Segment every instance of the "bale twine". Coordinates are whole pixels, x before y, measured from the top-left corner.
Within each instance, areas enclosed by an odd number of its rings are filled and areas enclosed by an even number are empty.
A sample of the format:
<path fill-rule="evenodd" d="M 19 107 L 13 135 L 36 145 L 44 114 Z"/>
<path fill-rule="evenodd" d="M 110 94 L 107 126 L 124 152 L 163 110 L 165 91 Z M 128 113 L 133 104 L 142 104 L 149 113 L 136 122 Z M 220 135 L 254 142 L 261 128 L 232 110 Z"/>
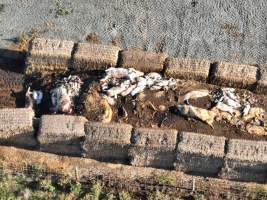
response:
<path fill-rule="evenodd" d="M 30 75 L 36 73 L 51 73 L 64 72 L 68 70 L 71 60 L 71 56 L 74 45 L 74 42 L 70 41 L 62 40 L 51 39 L 39 38 L 35 38 L 31 43 L 29 50 L 29 54 L 26 60 L 26 74 Z"/>
<path fill-rule="evenodd" d="M 157 129 L 139 128 L 134 129 L 131 141 L 132 144 L 129 150 L 130 164 L 134 166 L 156 167 L 157 168 L 172 169 L 174 164 L 177 133 L 177 131 L 172 129 L 161 130 Z"/>
<path fill-rule="evenodd" d="M 100 70 L 104 70 L 108 68 L 109 67 L 114 67 L 117 65 L 118 55 L 120 48 L 116 46 L 110 45 L 95 44 L 89 43 L 79 43 L 76 51 L 74 54 L 74 59 L 73 68 L 77 71 L 83 71 Z"/>
<path fill-rule="evenodd" d="M 130 144 L 130 140 L 131 136 L 132 126 L 128 124 L 112 123 L 88 122 L 85 125 L 85 135 L 86 133 L 85 139 L 83 143 L 84 157 L 91 158 L 103 161 L 115 161 L 126 162 L 128 157 L 128 149 Z"/>
<path fill-rule="evenodd" d="M 128 68 L 134 68 L 141 71 L 146 73 L 151 72 L 161 72 L 163 69 L 164 63 L 167 56 L 166 54 L 162 53 L 157 53 L 144 51 L 136 49 L 127 49 L 129 50 L 124 50 L 120 52 L 119 65 L 119 67 Z"/>
<path fill-rule="evenodd" d="M 62 154 L 67 155 L 77 155 L 81 153 L 80 143 L 85 134 L 84 129 L 84 125 L 87 120 L 81 116 L 59 115 L 43 115 L 41 118 L 39 128 L 37 139 L 39 140 L 41 150 L 43 151 Z"/>
<path fill-rule="evenodd" d="M 213 83 L 217 85 L 227 86 L 234 87 L 251 89 L 256 82 L 257 80 L 258 72 L 258 68 L 254 66 L 250 65 L 239 64 L 235 64 L 223 62 L 219 62 L 215 68 L 215 73 L 212 82 Z"/>
<path fill-rule="evenodd" d="M 166 68 L 165 72 L 167 76 L 180 79 L 192 80 L 203 81 L 201 82 L 206 82 L 208 78 L 210 67 L 210 61 L 206 60 L 189 59 L 185 58 L 168 58 L 166 62 Z"/>
<path fill-rule="evenodd" d="M 24 108 L 3 108 L 5 109 L 0 109 L 0 142 L 1 144 L 10 145 L 16 145 L 24 147 L 32 147 L 36 145 L 36 141 L 34 135 L 33 121 L 34 113 L 32 109 Z"/>

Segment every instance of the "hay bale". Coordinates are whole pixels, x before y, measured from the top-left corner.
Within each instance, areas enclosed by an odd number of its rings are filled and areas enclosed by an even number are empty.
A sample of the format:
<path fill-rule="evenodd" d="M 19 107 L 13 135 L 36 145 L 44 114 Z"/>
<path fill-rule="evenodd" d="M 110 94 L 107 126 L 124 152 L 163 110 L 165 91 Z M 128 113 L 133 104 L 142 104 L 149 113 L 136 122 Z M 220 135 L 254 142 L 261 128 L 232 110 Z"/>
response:
<path fill-rule="evenodd" d="M 213 84 L 232 87 L 243 88 L 252 89 L 255 84 L 257 80 L 258 72 L 258 68 L 254 66 L 241 64 L 235 64 L 223 62 L 219 62 L 215 67 L 214 74 L 212 80 L 211 80 Z"/>
<path fill-rule="evenodd" d="M 179 142 L 177 148 L 177 154 L 176 158 L 175 165 L 176 170 L 183 171 L 188 173 L 209 175 L 213 176 L 218 174 L 223 166 L 224 162 L 223 157 L 224 157 L 225 137 L 219 137 L 206 135 L 195 133 L 188 132 L 184 132 L 180 134 Z"/>
<path fill-rule="evenodd" d="M 38 134 L 37 138 L 40 144 L 40 149 L 43 151 L 65 155 L 81 155 L 81 148 L 80 143 L 82 139 L 85 135 L 84 129 L 84 125 L 87 120 L 83 117 L 79 116 L 61 115 L 43 115 L 40 121 Z"/>
<path fill-rule="evenodd" d="M 29 49 L 29 54 L 26 61 L 26 74 L 30 75 L 33 74 L 37 73 L 44 74 L 51 73 L 64 72 L 68 70 L 71 60 L 71 56 L 74 45 L 74 42 L 70 41 L 51 39 L 39 38 L 35 38 L 32 42 Z"/>
<path fill-rule="evenodd" d="M 130 161 L 131 165 L 138 166 L 155 167 L 160 168 L 169 169 L 173 168 L 175 157 L 176 142 L 177 136 L 177 131 L 172 129 L 161 130 L 157 129 L 143 128 L 135 128 L 131 140 L 132 145 L 129 152 Z"/>
<path fill-rule="evenodd" d="M 199 81 L 206 82 L 208 78 L 210 67 L 210 61 L 206 60 L 201 60 L 182 58 L 168 58 L 166 62 L 166 70 L 165 72 L 167 76 L 180 79 L 190 79 Z"/>
<path fill-rule="evenodd" d="M 74 54 L 74 59 L 73 68 L 78 71 L 104 70 L 109 67 L 113 67 L 117 65 L 118 56 L 120 49 L 119 47 L 111 45 L 106 45 L 87 43 L 79 43 L 77 49 L 77 50 Z"/>
<path fill-rule="evenodd" d="M 132 126 L 127 124 L 111 123 L 87 122 L 85 125 L 85 141 L 83 142 L 84 156 L 88 158 L 91 158 L 103 161 L 115 161 L 126 162 L 128 157 L 128 149 L 130 144 L 130 140 L 131 136 Z"/>
<path fill-rule="evenodd" d="M 260 78 L 258 82 L 257 83 L 256 92 L 259 93 L 267 95 L 267 65 L 263 66 L 261 66 L 260 71 Z"/>
<path fill-rule="evenodd" d="M 33 147 L 37 145 L 34 135 L 33 120 L 34 114 L 33 110 L 26 108 L 6 108 L 4 109 L 0 109 L 0 144 L 7 145 L 12 145 L 26 147 Z"/>
<path fill-rule="evenodd" d="M 244 181 L 251 182 L 249 181 L 258 182 L 266 182 L 267 178 L 267 141 L 255 141 L 243 140 L 233 139 L 229 141 L 227 152 L 225 158 L 225 165 L 222 171 L 221 176 L 222 178 L 226 178 L 231 180 Z"/>
<path fill-rule="evenodd" d="M 157 53 L 144 51 L 136 49 L 127 49 L 129 50 L 124 50 L 120 52 L 119 65 L 119 67 L 128 68 L 134 68 L 141 71 L 146 73 L 149 72 L 161 72 L 163 69 L 164 63 L 167 56 L 166 54 L 162 53 Z"/>

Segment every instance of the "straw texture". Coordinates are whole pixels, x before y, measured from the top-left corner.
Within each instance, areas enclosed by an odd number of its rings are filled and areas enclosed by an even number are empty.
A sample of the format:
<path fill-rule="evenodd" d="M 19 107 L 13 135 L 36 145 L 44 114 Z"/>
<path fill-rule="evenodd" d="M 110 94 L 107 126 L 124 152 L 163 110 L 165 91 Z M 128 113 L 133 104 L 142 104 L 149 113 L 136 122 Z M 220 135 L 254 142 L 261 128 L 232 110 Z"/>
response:
<path fill-rule="evenodd" d="M 123 162 L 127 161 L 128 155 L 128 150 L 131 136 L 132 126 L 127 124 L 111 123 L 87 122 L 85 125 L 85 131 L 86 135 L 85 140 L 83 143 L 84 155 L 85 157 L 92 158 L 104 161 L 119 161 Z"/>
<path fill-rule="evenodd" d="M 32 41 L 32 42 L 29 49 L 29 54 L 26 61 L 26 74 L 41 73 L 50 73 L 63 72 L 68 70 L 70 64 L 72 51 L 74 46 L 74 42 L 70 41 L 50 39 L 41 38 L 37 38 Z"/>
<path fill-rule="evenodd" d="M 135 128 L 131 140 L 132 145 L 129 151 L 130 163 L 132 165 L 137 166 L 156 167 L 160 168 L 169 169 L 173 168 L 173 164 L 175 159 L 175 153 L 176 145 L 177 131 L 171 129 L 161 130 L 157 129 L 139 128 Z"/>
<path fill-rule="evenodd" d="M 134 68 L 141 71 L 146 72 L 159 72 L 163 70 L 164 63 L 167 56 L 166 54 L 162 53 L 157 53 L 144 51 L 136 49 L 127 49 L 129 50 L 124 50 L 120 52 L 119 66 L 125 68 Z"/>
<path fill-rule="evenodd" d="M 212 175 L 217 175 L 220 171 L 223 166 L 224 148 L 226 139 L 223 137 L 219 137 L 206 135 L 195 133 L 183 132 L 180 136 L 178 145 L 177 150 L 177 154 L 175 164 L 175 168 L 182 171 L 189 172 L 200 173 Z"/>
<path fill-rule="evenodd" d="M 26 146 L 34 146 L 36 145 L 36 141 L 34 136 L 33 121 L 34 114 L 33 110 L 24 108 L 18 108 L 14 109 L 10 108 L 6 108 L 4 109 L 0 109 L 0 143 L 3 144 L 7 145 L 7 144 L 11 145 Z"/>
<path fill-rule="evenodd" d="M 78 71 L 102 70 L 106 69 L 109 67 L 113 67 L 117 65 L 118 55 L 120 48 L 116 46 L 87 43 L 79 43 L 77 49 L 77 50 L 74 54 L 74 59 L 73 68 Z"/>
<path fill-rule="evenodd" d="M 210 61 L 206 60 L 187 59 L 185 58 L 168 58 L 166 62 L 166 75 L 170 77 L 182 79 L 191 79 L 206 82 L 207 79 L 209 74 L 210 66 Z"/>
<path fill-rule="evenodd" d="M 84 125 L 87 120 L 83 117 L 79 116 L 55 115 L 43 115 L 40 121 L 39 129 L 37 138 L 40 144 L 40 150 L 42 151 L 61 154 L 64 155 L 81 155 L 82 152 L 80 143 L 85 135 L 84 130 Z"/>
<path fill-rule="evenodd" d="M 38 134 L 38 141 L 39 141 L 41 145 L 57 143 L 59 142 L 63 144 L 70 144 L 78 140 L 85 135 L 84 130 L 84 125 L 87 120 L 83 117 L 79 116 L 61 115 L 43 115 L 40 121 L 39 129 Z"/>
<path fill-rule="evenodd" d="M 267 141 L 250 141 L 234 139 L 229 141 L 227 153 L 225 159 L 225 166 L 221 174 L 221 178 L 226 178 L 231 180 L 252 181 L 265 182 L 267 177 Z"/>
<path fill-rule="evenodd" d="M 214 84 L 219 85 L 235 87 L 242 88 L 247 88 L 249 89 L 253 87 L 257 80 L 258 70 L 258 68 L 254 66 L 250 65 L 239 64 L 235 64 L 223 62 L 219 62 L 217 66 L 216 67 L 213 82 Z"/>

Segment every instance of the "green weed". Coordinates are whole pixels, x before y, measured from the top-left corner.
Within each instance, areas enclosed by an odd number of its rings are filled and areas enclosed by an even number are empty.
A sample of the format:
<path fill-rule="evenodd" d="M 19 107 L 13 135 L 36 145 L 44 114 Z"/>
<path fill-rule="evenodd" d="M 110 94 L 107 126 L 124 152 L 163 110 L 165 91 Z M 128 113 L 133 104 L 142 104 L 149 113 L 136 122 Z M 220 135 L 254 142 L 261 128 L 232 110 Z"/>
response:
<path fill-rule="evenodd" d="M 132 199 L 129 193 L 128 193 L 124 191 L 123 191 L 121 192 L 120 192 L 118 196 L 118 200 L 131 200 Z"/>
<path fill-rule="evenodd" d="M 72 13 L 73 13 L 73 8 L 69 8 L 62 4 L 60 0 L 57 0 L 55 4 L 55 8 L 49 10 L 51 11 L 48 11 L 51 13 L 55 12 L 55 17 L 57 18 L 61 16 L 66 16 Z"/>
<path fill-rule="evenodd" d="M 78 196 L 81 192 L 81 184 L 78 182 L 74 182 L 76 183 L 72 183 L 70 188 L 70 192 L 73 194 Z"/>

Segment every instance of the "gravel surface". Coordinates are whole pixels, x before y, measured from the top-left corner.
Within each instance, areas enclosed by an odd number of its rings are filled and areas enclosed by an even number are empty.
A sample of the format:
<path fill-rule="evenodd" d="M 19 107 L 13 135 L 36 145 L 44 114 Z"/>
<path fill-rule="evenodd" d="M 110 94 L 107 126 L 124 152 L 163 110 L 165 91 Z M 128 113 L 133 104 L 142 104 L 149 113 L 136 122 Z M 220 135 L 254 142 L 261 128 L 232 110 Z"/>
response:
<path fill-rule="evenodd" d="M 267 63 L 267 0 L 261 0 L 156 0 L 158 1 L 148 0 L 139 1 L 121 0 L 81 0 L 77 1 L 69 0 L 0 0 L 0 50 L 4 48 L 8 48 L 14 39 L 34 28 L 41 32 L 47 30 L 40 35 L 53 38 L 61 38 L 79 41 L 84 41 L 87 35 L 91 33 L 96 33 L 101 39 L 103 43 L 111 43 L 113 39 L 118 42 L 124 47 L 136 46 L 155 51 L 163 51 L 178 57 L 204 58 L 246 63 Z"/>

